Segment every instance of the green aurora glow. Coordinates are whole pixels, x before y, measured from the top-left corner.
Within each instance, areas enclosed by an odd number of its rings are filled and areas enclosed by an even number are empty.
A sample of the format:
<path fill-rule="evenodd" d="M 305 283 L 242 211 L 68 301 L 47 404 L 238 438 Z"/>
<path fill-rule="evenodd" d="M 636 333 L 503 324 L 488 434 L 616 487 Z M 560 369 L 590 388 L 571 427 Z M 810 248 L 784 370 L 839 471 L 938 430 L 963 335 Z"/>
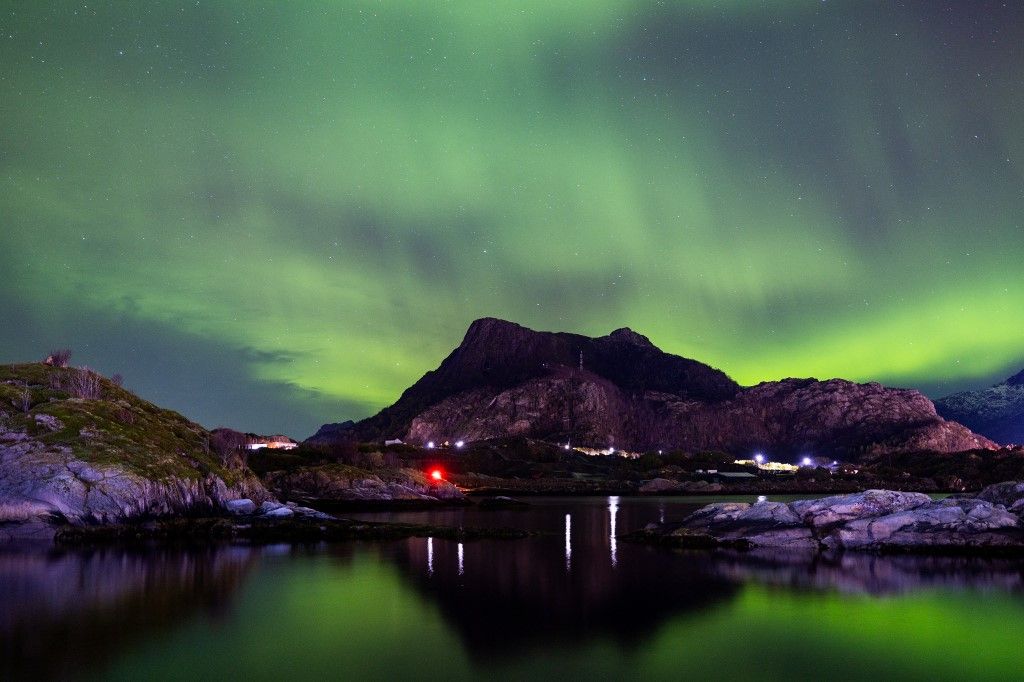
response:
<path fill-rule="evenodd" d="M 842 377 L 940 389 L 999 376 L 1024 364 L 1024 279 L 1018 275 L 1024 247 L 1024 126 L 1024 8 L 987 3 L 949 9 L 935 3 L 827 2 L 466 1 L 409 3 L 364 1 L 257 4 L 246 2 L 0 3 L 0 306 L 5 360 L 33 359 L 55 345 L 73 345 L 77 361 L 126 375 L 128 385 L 205 423 L 305 435 L 321 422 L 365 416 L 389 403 L 457 344 L 472 318 L 497 315 L 536 328 L 599 334 L 630 325 L 664 349 L 718 366 L 744 384 L 790 376 Z"/>

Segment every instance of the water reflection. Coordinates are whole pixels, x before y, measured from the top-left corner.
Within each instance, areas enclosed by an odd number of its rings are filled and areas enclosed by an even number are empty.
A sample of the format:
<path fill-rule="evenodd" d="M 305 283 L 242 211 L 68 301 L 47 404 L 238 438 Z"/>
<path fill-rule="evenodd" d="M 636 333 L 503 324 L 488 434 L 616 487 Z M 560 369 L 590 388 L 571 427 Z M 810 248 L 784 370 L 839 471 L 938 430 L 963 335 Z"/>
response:
<path fill-rule="evenodd" d="M 565 516 L 565 559 L 566 573 L 571 572 L 571 557 L 572 553 L 571 540 L 571 514 L 567 513 Z"/>
<path fill-rule="evenodd" d="M 684 552 L 619 542 L 619 535 L 663 517 L 678 518 L 694 508 L 660 500 L 651 502 L 612 496 L 586 504 L 576 502 L 547 506 L 538 501 L 529 511 L 477 517 L 472 512 L 458 517 L 466 525 L 507 525 L 510 520 L 535 529 L 549 529 L 556 518 L 558 535 L 517 541 L 471 541 L 463 552 L 461 544 L 438 539 L 412 539 L 391 545 L 384 555 L 402 569 L 408 580 L 436 604 L 451 627 L 460 634 L 471 657 L 518 656 L 538 646 L 576 646 L 585 641 L 608 637 L 628 648 L 641 644 L 668 620 L 683 614 L 717 610 L 737 597 L 747 584 L 762 584 L 794 591 L 876 595 L 899 594 L 931 589 L 1024 591 L 1023 562 L 857 555 L 829 556 L 796 553 Z M 396 520 L 436 522 L 435 516 L 419 512 Z M 424 554 L 435 558 L 433 571 L 423 572 Z"/>
<path fill-rule="evenodd" d="M 99 550 L 76 552 L 7 548 L 0 553 L 0 679 L 45 678 L 67 678 L 113 658 L 121 648 L 140 640 L 161 636 L 197 613 L 222 621 L 231 611 L 234 597 L 257 557 L 253 550 L 242 548 L 146 551 Z"/>
<path fill-rule="evenodd" d="M 324 670 L 357 674 L 356 662 L 339 661 L 338 642 L 349 642 L 351 651 L 404 649 L 411 654 L 441 643 L 470 665 L 451 677 L 475 678 L 500 666 L 507 672 L 527 661 L 578 655 L 587 661 L 595 647 L 604 647 L 612 666 L 626 666 L 657 645 L 679 667 L 682 647 L 730 659 L 730 648 L 743 629 L 769 633 L 772 648 L 747 656 L 751 665 L 761 665 L 763 656 L 776 654 L 784 661 L 806 649 L 804 639 L 819 626 L 830 626 L 829 637 L 847 636 L 849 646 L 861 646 L 863 632 L 897 625 L 915 603 L 922 623 L 936 613 L 978 629 L 969 612 L 984 597 L 988 613 L 1000 608 L 1004 624 L 1024 612 L 1024 562 L 1012 560 L 752 552 L 685 552 L 618 542 L 619 536 L 664 516 L 675 519 L 690 509 L 673 501 L 608 498 L 537 503 L 526 511 L 495 514 L 466 510 L 458 520 L 466 525 L 517 525 L 547 532 L 529 539 L 456 542 L 438 538 L 416 538 L 392 543 L 342 544 L 298 549 L 286 544 L 260 549 L 230 547 L 200 550 L 47 552 L 4 550 L 0 555 L 0 679 L 65 678 L 115 667 L 125 659 L 141 666 L 131 652 L 153 649 L 155 661 L 197 658 L 196 646 L 205 647 L 210 658 L 195 665 L 224 665 L 222 648 L 235 647 L 231 656 L 264 661 L 259 655 L 270 645 L 284 661 L 319 657 Z M 721 633 L 721 641 L 701 642 L 688 634 L 699 625 Z M 415 512 L 400 520 L 437 522 L 431 513 Z M 814 620 L 820 604 L 842 618 Z M 846 618 L 858 608 L 862 621 L 845 632 Z M 381 654 L 396 671 L 404 665 L 395 654 Z M 824 659 L 830 643 L 820 639 L 816 646 Z M 789 640 L 774 631 L 793 628 Z M 426 631 L 441 639 L 420 642 Z M 881 647 L 891 638 L 878 635 Z"/>
<path fill-rule="evenodd" d="M 609 541 L 611 563 L 613 567 L 617 565 L 618 561 L 617 550 L 617 539 L 616 535 L 617 525 L 617 516 L 620 498 L 617 496 L 610 496 L 608 499 L 609 520 L 610 524 Z"/>

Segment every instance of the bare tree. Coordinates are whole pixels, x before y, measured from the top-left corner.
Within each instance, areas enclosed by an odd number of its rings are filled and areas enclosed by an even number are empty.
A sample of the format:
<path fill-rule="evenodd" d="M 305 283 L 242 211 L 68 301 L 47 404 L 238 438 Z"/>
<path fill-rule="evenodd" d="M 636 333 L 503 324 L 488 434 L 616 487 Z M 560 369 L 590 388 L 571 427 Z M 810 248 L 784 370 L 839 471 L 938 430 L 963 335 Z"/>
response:
<path fill-rule="evenodd" d="M 68 366 L 71 358 L 72 352 L 69 348 L 55 350 L 50 352 L 44 363 L 51 366 L 64 368 Z"/>
<path fill-rule="evenodd" d="M 240 469 L 246 467 L 248 458 L 245 448 L 247 439 L 245 434 L 226 428 L 222 427 L 212 430 L 208 443 L 208 447 L 218 454 L 222 465 L 230 469 Z"/>
<path fill-rule="evenodd" d="M 111 382 L 118 387 L 123 387 L 124 380 L 123 376 L 119 373 L 115 373 L 111 378 Z"/>
<path fill-rule="evenodd" d="M 68 393 L 70 397 L 82 399 L 99 399 L 102 394 L 102 385 L 100 375 L 87 367 L 80 368 L 69 368 L 66 372 L 56 373 L 50 379 L 51 388 Z"/>
<path fill-rule="evenodd" d="M 31 410 L 32 398 L 32 394 L 26 382 L 20 382 L 17 385 L 19 392 L 15 399 L 12 401 L 16 409 L 20 409 L 23 413 L 27 413 Z"/>

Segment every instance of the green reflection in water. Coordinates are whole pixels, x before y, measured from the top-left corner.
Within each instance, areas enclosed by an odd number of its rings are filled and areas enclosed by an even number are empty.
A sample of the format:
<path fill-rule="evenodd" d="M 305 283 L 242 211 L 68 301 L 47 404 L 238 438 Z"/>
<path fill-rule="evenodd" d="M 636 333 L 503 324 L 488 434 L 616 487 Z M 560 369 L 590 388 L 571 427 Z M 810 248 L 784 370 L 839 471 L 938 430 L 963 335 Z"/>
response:
<path fill-rule="evenodd" d="M 174 634 L 127 651 L 104 676 L 114 679 L 423 679 L 524 679 L 557 677 L 561 679 L 751 679 L 830 680 L 937 679 L 1010 679 L 1017 676 L 1020 641 L 1024 640 L 1024 602 L 1007 593 L 927 591 L 900 597 L 851 596 L 833 592 L 805 592 L 748 583 L 734 599 L 705 611 L 677 614 L 640 646 L 624 647 L 610 637 L 598 637 L 586 645 L 553 643 L 494 661 L 472 656 L 429 599 L 414 590 L 395 567 L 373 551 L 362 550 L 346 561 L 326 556 L 268 559 L 243 589 L 235 606 L 222 622 L 199 617 Z"/>

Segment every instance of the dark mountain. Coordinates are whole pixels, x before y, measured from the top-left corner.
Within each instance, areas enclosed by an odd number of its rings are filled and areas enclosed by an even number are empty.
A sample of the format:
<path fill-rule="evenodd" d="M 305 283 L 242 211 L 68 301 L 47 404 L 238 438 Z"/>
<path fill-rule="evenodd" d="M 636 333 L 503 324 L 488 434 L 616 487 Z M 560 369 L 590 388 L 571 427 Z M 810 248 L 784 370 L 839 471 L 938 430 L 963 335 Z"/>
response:
<path fill-rule="evenodd" d="M 400 437 L 414 443 L 480 439 L 521 435 L 553 441 L 632 450 L 715 450 L 747 455 L 758 449 L 779 457 L 810 454 L 851 458 L 867 454 L 909 450 L 959 451 L 994 446 L 958 424 L 941 420 L 931 402 L 918 392 L 843 381 L 787 380 L 743 388 L 720 371 L 702 363 L 662 352 L 645 337 L 625 328 L 597 339 L 569 333 L 537 332 L 510 322 L 487 318 L 472 323 L 462 343 L 440 365 L 409 388 L 393 406 L 353 426 L 326 425 L 310 441 L 322 444 L 344 438 L 369 439 Z"/>
<path fill-rule="evenodd" d="M 977 432 L 1001 444 L 1024 444 L 1024 370 L 1003 382 L 982 390 L 957 393 L 935 401 L 937 412 L 945 418 L 957 421 Z"/>
<path fill-rule="evenodd" d="M 629 391 L 655 390 L 686 398 L 713 401 L 734 396 L 740 387 L 722 372 L 696 361 L 663 353 L 645 337 L 623 327 L 604 337 L 594 338 L 568 333 L 536 332 L 514 323 L 493 318 L 482 318 L 471 324 L 461 344 L 434 370 L 429 372 L 403 393 L 397 402 L 374 416 L 355 425 L 350 422 L 324 425 L 309 442 L 332 442 L 347 433 L 361 439 L 400 437 L 406 433 L 412 420 L 426 409 L 461 392 L 477 389 L 500 391 L 557 372 L 566 373 L 579 366 L 581 357 L 587 371 L 598 375 Z"/>

